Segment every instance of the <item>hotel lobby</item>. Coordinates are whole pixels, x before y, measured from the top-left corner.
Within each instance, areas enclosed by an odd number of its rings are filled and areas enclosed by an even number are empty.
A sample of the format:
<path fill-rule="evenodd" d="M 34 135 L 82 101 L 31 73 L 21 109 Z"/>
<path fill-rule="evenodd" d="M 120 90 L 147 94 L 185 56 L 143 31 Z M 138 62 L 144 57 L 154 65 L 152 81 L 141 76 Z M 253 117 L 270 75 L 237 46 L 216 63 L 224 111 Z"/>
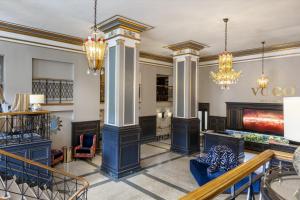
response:
<path fill-rule="evenodd" d="M 300 115 L 300 26 L 299 17 L 300 1 L 294 0 L 279 1 L 207 0 L 140 1 L 70 0 L 63 1 L 1 0 L 0 9 L 0 199 L 19 200 L 141 200 L 155 199 L 160 200 L 258 199 L 263 200 L 300 200 L 300 136 L 298 132 Z"/>

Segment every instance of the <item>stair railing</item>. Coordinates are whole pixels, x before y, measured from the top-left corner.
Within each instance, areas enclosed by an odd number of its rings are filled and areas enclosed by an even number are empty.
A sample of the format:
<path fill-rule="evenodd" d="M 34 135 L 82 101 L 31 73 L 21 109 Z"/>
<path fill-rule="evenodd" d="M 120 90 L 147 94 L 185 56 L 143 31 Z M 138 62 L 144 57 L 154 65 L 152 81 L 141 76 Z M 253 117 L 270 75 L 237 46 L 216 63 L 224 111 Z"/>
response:
<path fill-rule="evenodd" d="M 0 198 L 6 198 L 10 196 L 16 196 L 21 199 L 26 199 L 26 197 L 39 199 L 52 200 L 56 199 L 63 200 L 86 200 L 89 183 L 84 178 L 76 176 L 61 170 L 56 169 L 32 160 L 30 160 L 12 153 L 0 149 L 0 189 L 5 195 Z"/>
<path fill-rule="evenodd" d="M 270 150 L 266 150 L 248 161 L 231 170 L 217 178 L 213 180 L 191 192 L 181 198 L 181 200 L 209 200 L 214 198 L 218 196 L 228 189 L 231 188 L 231 194 L 225 199 L 234 199 L 244 191 L 248 189 L 247 199 L 254 199 L 253 184 L 259 179 L 260 179 L 267 174 L 266 172 L 267 164 L 270 160 L 274 158 L 279 160 L 279 168 L 282 168 L 281 161 L 287 161 L 289 162 L 293 160 L 293 154 L 288 153 L 284 152 Z M 245 184 L 237 191 L 235 191 L 235 184 L 248 176 L 249 178 L 249 182 Z M 254 176 L 254 172 L 263 166 L 263 172 Z"/>

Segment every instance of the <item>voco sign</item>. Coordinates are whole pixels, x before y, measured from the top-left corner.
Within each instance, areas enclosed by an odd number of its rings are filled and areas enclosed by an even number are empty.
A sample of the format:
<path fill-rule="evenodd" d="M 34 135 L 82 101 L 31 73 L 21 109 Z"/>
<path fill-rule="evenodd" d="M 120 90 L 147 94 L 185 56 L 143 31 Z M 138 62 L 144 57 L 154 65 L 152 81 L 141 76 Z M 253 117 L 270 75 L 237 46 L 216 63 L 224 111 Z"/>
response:
<path fill-rule="evenodd" d="M 265 96 L 269 96 L 271 95 L 277 97 L 294 96 L 296 95 L 296 88 L 294 87 L 282 87 L 276 86 L 271 89 L 265 88 L 266 89 L 258 88 L 251 88 L 254 95 L 256 96 L 260 95 Z"/>

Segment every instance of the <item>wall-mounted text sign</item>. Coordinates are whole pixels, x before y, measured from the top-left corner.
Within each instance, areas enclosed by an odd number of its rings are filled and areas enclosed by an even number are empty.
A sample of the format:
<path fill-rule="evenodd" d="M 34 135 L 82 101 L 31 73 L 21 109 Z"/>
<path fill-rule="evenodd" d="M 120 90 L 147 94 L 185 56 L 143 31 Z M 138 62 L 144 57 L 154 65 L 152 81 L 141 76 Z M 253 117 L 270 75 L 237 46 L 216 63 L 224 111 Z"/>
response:
<path fill-rule="evenodd" d="M 294 87 L 283 87 L 275 86 L 277 87 L 269 88 L 264 88 L 266 89 L 258 88 L 250 88 L 252 89 L 252 93 L 256 96 L 260 95 L 263 96 L 273 96 L 278 97 L 295 96 L 296 94 L 296 88 Z"/>

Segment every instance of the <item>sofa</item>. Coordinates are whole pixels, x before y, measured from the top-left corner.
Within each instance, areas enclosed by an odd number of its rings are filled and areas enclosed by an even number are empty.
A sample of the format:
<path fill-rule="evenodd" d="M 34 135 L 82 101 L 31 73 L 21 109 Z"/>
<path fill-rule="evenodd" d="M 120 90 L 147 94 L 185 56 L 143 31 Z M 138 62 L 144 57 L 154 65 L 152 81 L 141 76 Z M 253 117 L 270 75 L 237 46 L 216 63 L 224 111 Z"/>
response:
<path fill-rule="evenodd" d="M 190 169 L 191 173 L 195 179 L 199 186 L 201 186 L 218 177 L 224 174 L 230 170 L 234 168 L 240 164 L 237 153 L 233 152 L 228 146 L 222 145 L 216 145 L 211 148 L 208 152 L 206 156 L 190 160 Z M 235 185 L 235 191 L 242 187 L 245 183 L 249 182 L 249 177 L 246 177 Z M 253 185 L 253 193 L 260 193 L 260 180 L 257 180 Z M 225 193 L 230 193 L 230 188 L 225 191 Z M 251 175 L 255 178 L 256 174 Z"/>

